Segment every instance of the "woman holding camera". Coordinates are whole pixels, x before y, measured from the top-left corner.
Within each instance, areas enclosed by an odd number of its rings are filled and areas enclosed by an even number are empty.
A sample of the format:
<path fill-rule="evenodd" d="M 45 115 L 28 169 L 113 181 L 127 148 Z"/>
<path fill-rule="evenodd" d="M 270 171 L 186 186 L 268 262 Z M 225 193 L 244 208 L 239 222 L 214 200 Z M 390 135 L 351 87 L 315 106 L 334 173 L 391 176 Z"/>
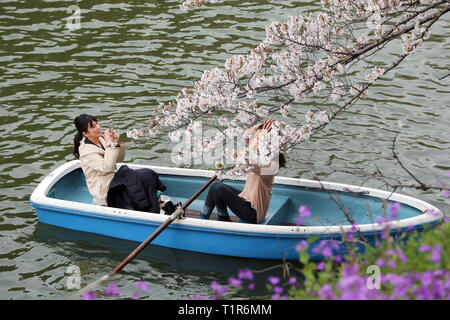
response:
<path fill-rule="evenodd" d="M 82 169 L 85 176 L 88 189 L 92 196 L 94 204 L 99 205 L 105 205 L 120 208 L 159 213 L 160 211 L 156 190 L 164 191 L 166 187 L 159 179 L 158 174 L 149 168 L 132 170 L 128 166 L 122 165 L 118 170 L 117 163 L 123 162 L 125 155 L 125 144 L 119 141 L 119 134 L 115 131 L 110 131 L 109 127 L 103 134 L 97 118 L 88 114 L 83 114 L 76 117 L 74 121 L 77 132 L 74 139 L 74 147 L 73 152 L 74 156 L 80 160 Z"/>

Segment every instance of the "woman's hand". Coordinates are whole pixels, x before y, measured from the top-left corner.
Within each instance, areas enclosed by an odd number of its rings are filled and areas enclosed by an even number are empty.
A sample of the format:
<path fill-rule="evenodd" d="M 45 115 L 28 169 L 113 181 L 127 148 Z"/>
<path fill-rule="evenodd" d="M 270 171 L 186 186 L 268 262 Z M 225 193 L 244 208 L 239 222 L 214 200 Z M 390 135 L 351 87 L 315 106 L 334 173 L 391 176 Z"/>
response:
<path fill-rule="evenodd" d="M 109 128 L 105 130 L 105 132 L 104 137 L 106 145 L 109 146 L 111 145 L 111 141 L 114 146 L 120 145 L 119 144 L 119 135 L 116 131 L 112 131 L 112 133 Z"/>
<path fill-rule="evenodd" d="M 251 130 L 257 131 L 259 129 L 263 130 L 267 130 L 267 132 L 270 132 L 271 128 L 272 125 L 275 120 L 272 118 L 268 119 L 266 118 L 263 124 L 257 124 L 251 127 L 253 129 Z"/>
<path fill-rule="evenodd" d="M 109 128 L 108 127 L 105 131 L 104 135 L 104 139 L 107 146 L 109 146 L 111 143 L 111 133 Z"/>
<path fill-rule="evenodd" d="M 119 143 L 119 134 L 115 131 L 114 130 L 111 134 L 111 138 L 115 146 L 116 144 L 116 147 Z"/>
<path fill-rule="evenodd" d="M 252 130 L 256 131 L 256 133 L 252 140 L 253 140 L 252 146 L 253 145 L 256 143 L 260 136 L 265 134 L 271 131 L 271 127 L 273 123 L 275 120 L 272 118 L 268 119 L 265 119 L 264 123 L 262 124 L 257 124 L 251 127 Z M 251 143 L 249 139 L 247 139 L 245 140 L 246 144 L 250 144 Z"/>

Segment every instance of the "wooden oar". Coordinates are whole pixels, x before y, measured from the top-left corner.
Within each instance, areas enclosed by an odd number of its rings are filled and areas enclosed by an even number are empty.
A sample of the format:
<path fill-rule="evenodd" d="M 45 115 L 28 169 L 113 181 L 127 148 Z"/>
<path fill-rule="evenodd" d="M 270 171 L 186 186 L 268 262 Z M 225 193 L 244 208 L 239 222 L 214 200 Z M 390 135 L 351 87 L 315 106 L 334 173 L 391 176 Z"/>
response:
<path fill-rule="evenodd" d="M 143 242 L 124 260 L 112 270 L 109 274 L 105 275 L 101 278 L 93 282 L 69 297 L 68 299 L 79 299 L 82 293 L 92 290 L 95 287 L 102 282 L 108 279 L 121 270 L 132 260 L 150 243 L 169 225 L 178 218 L 191 203 L 218 177 L 215 175 L 201 188 L 182 206 L 176 208 L 176 209 L 165 222 L 161 225 Z"/>

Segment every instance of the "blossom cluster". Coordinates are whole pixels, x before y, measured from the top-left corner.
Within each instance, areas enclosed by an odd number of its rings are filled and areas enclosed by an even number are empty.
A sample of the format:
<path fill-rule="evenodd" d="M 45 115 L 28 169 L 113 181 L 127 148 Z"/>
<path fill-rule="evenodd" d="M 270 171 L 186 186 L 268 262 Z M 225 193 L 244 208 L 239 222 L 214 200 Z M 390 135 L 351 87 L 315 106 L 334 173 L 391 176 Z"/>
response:
<path fill-rule="evenodd" d="M 235 55 L 226 60 L 222 68 L 206 69 L 192 88 L 184 88 L 174 101 L 154 107 L 153 116 L 149 120 L 148 135 L 168 134 L 171 141 L 176 142 L 182 136 L 189 140 L 193 138 L 197 157 L 233 140 L 248 135 L 248 128 L 265 118 L 279 113 L 283 120 L 278 120 L 274 123 L 279 137 L 279 142 L 268 147 L 273 154 L 287 153 L 298 144 L 309 139 L 345 109 L 346 105 L 358 98 L 366 98 L 368 88 L 391 68 L 378 65 L 366 75 L 358 69 L 359 61 L 365 61 L 367 57 L 385 47 L 387 43 L 401 36 L 403 51 L 410 53 L 422 45 L 422 40 L 429 36 L 427 21 L 434 9 L 433 4 L 438 1 L 396 0 L 322 0 L 322 11 L 314 15 L 310 13 L 289 17 L 285 23 L 274 22 L 267 26 L 265 38 L 247 54 Z M 288 116 L 297 105 L 308 98 L 326 98 L 338 105 L 335 109 L 323 104 L 302 112 L 307 116 L 303 124 L 288 124 Z M 236 160 L 235 167 L 226 173 L 233 175 L 243 174 L 252 168 L 248 164 L 248 150 L 231 150 L 225 148 L 218 158 L 225 158 L 230 155 Z M 192 137 L 198 122 L 221 129 L 213 137 Z M 360 32 L 359 24 L 369 19 L 376 21 L 375 32 Z M 180 6 L 184 9 L 215 2 L 211 0 L 187 0 Z M 134 140 L 140 140 L 145 132 L 133 129 L 126 135 Z M 189 146 L 182 146 L 178 152 L 179 160 L 187 159 L 186 153 L 191 151 Z M 267 103 L 272 97 L 283 98 L 276 106 Z M 414 30 L 409 27 L 412 23 Z"/>
<path fill-rule="evenodd" d="M 210 3 L 215 3 L 218 1 L 216 0 L 186 0 L 180 5 L 180 9 L 185 10 L 189 9 L 193 7 L 203 6 L 209 2 Z"/>

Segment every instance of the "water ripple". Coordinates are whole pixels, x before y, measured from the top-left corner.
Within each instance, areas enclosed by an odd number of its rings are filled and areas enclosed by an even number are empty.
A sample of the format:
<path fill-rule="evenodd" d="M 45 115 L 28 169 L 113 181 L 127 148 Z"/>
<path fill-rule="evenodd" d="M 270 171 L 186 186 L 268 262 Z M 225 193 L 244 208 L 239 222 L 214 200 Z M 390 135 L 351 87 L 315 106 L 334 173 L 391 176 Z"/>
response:
<path fill-rule="evenodd" d="M 206 69 L 223 66 L 231 54 L 245 54 L 264 38 L 265 26 L 272 21 L 285 21 L 287 16 L 319 8 L 316 1 L 289 1 L 273 0 L 234 2 L 232 6 L 226 2 L 187 12 L 179 10 L 179 0 L 143 2 L 98 1 L 94 4 L 81 3 L 81 29 L 71 31 L 66 27 L 68 2 L 48 0 L 37 6 L 35 2 L 2 1 L 0 20 L 0 140 L 0 239 L 0 277 L 3 299 L 60 299 L 70 293 L 66 286 L 68 266 L 76 265 L 81 268 L 85 285 L 113 268 L 135 247 L 135 243 L 61 229 L 39 223 L 34 210 L 29 204 L 29 196 L 36 186 L 50 170 L 72 159 L 73 118 L 80 113 L 97 114 L 103 126 L 108 119 L 113 119 L 115 128 L 122 131 L 145 124 L 154 106 L 174 99 L 183 87 L 192 85 Z M 391 162 L 389 148 L 396 133 L 401 131 L 397 147 L 402 159 L 416 170 L 416 175 L 423 179 L 445 174 L 450 168 L 450 137 L 448 123 L 450 117 L 449 78 L 438 80 L 449 72 L 449 20 L 445 19 L 434 26 L 435 30 L 423 50 L 416 52 L 402 65 L 370 89 L 368 98 L 354 107 L 323 132 L 288 155 L 288 166 L 279 173 L 284 176 L 311 178 L 311 168 L 320 176 L 326 176 L 332 167 L 345 169 L 363 165 L 372 159 L 379 158 L 378 164 L 386 174 L 408 181 L 408 177 Z M 141 297 L 153 299 L 185 299 L 190 294 L 208 295 L 210 281 L 217 280 L 224 282 L 242 267 L 261 269 L 273 264 L 250 260 L 217 257 L 181 252 L 152 246 L 125 270 L 118 283 L 123 292 L 133 292 L 133 280 L 142 279 L 152 283 L 152 289 Z M 172 146 L 165 137 L 143 145 L 129 144 L 126 161 L 167 166 Z M 450 209 L 441 196 L 417 191 L 410 194 L 446 210 Z M 357 185 L 362 182 L 359 178 L 337 172 L 328 179 Z M 301 110 L 293 111 L 292 124 L 301 125 L 308 103 Z M 398 55 L 395 51 L 376 56 L 380 62 Z"/>

